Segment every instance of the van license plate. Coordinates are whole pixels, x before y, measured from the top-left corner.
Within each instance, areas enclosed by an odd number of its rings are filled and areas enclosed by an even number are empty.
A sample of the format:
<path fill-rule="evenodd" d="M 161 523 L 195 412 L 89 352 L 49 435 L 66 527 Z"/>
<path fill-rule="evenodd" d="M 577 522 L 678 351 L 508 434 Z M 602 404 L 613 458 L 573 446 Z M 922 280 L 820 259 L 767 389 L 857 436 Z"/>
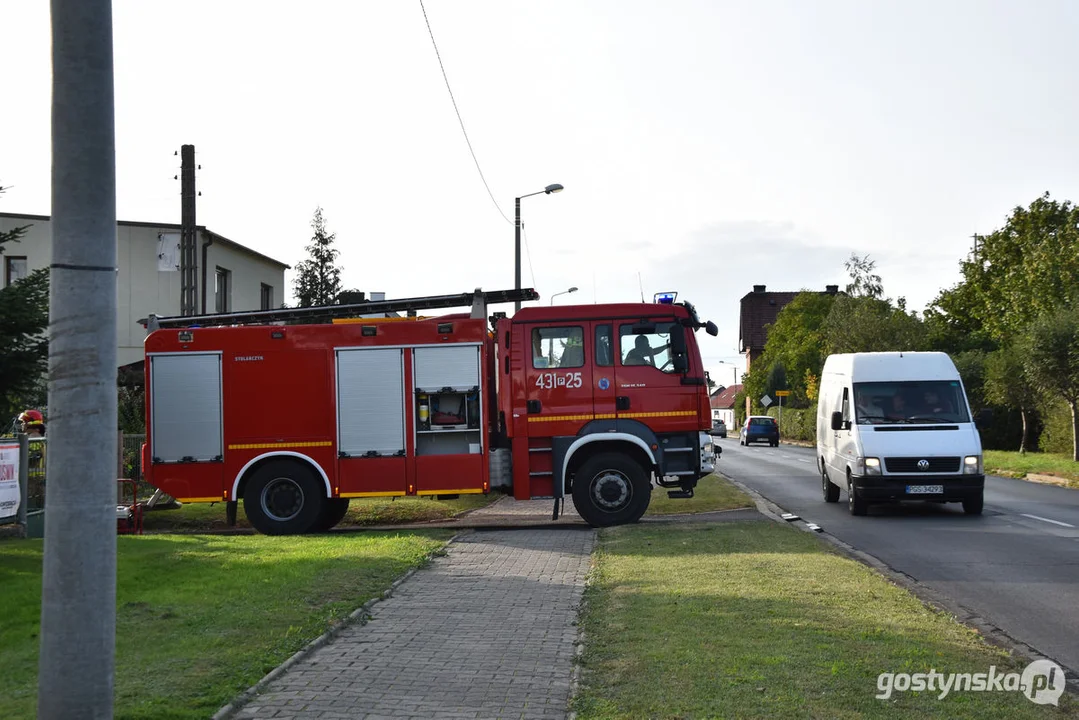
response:
<path fill-rule="evenodd" d="M 943 485 L 907 485 L 906 490 L 907 494 L 943 494 Z"/>

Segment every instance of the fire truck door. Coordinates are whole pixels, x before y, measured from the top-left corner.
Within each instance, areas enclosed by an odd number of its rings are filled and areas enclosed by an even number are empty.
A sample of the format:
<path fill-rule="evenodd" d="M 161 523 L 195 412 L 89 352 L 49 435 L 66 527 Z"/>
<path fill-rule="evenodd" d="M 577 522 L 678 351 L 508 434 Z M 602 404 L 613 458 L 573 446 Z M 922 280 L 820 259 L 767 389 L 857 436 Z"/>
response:
<path fill-rule="evenodd" d="M 593 393 L 593 375 L 589 356 L 592 348 L 585 346 L 591 329 L 588 321 L 575 324 L 538 324 L 527 327 L 527 336 L 531 357 L 526 359 L 525 387 L 528 433 L 529 437 L 550 437 L 562 435 L 573 435 L 594 416 Z"/>
<path fill-rule="evenodd" d="M 613 340 L 613 325 L 609 322 L 592 322 L 590 336 L 593 340 L 593 377 L 592 388 L 595 419 L 612 419 L 616 417 L 616 398 L 618 394 L 616 386 L 615 367 L 617 348 Z"/>
<path fill-rule="evenodd" d="M 687 361 L 686 357 L 678 358 L 671 348 L 679 346 L 678 338 L 671 338 L 676 333 L 685 333 L 685 329 L 673 321 L 628 322 L 618 323 L 616 339 L 616 387 L 615 407 L 619 421 L 630 420 L 642 422 L 658 433 L 692 431 L 697 429 L 699 385 L 684 384 L 680 364 Z"/>

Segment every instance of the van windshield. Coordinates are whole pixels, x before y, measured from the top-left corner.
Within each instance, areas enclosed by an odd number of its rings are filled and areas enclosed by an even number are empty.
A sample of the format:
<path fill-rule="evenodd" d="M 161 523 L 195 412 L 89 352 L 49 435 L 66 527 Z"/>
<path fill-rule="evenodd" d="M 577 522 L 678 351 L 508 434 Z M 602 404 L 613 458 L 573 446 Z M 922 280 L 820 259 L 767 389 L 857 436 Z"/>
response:
<path fill-rule="evenodd" d="M 905 381 L 901 382 L 874 382 L 854 384 L 855 406 L 855 422 L 861 424 L 902 423 L 970 422 L 970 413 L 959 381 Z"/>

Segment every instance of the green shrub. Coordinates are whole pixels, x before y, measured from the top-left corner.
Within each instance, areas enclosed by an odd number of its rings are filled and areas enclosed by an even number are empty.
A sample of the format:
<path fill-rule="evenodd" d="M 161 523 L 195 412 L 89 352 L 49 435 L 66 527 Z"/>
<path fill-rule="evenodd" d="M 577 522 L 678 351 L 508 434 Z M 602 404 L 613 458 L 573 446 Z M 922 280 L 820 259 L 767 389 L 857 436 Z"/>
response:
<path fill-rule="evenodd" d="M 1071 413 L 1066 403 L 1057 401 L 1043 408 L 1043 426 L 1038 442 L 1038 448 L 1041 452 L 1072 454 L 1072 424 Z"/>
<path fill-rule="evenodd" d="M 796 409 L 784 407 L 780 424 L 780 433 L 782 439 L 814 443 L 816 442 L 816 408 Z M 779 408 L 771 408 L 766 412 L 770 416 L 779 419 Z"/>

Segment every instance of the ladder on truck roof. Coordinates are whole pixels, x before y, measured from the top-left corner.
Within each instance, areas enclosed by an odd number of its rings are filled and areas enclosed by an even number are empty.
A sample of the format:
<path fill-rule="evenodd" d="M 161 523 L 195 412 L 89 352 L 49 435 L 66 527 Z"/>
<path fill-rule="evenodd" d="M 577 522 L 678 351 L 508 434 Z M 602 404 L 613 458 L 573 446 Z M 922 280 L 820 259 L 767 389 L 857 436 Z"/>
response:
<path fill-rule="evenodd" d="M 471 317 L 481 319 L 486 316 L 486 305 L 493 304 L 537 300 L 540 295 L 532 288 L 484 292 L 478 288 L 472 292 L 457 294 L 361 302 L 348 304 L 195 315 L 162 317 L 151 313 L 148 318 L 139 321 L 150 332 L 163 328 L 200 327 L 287 322 L 325 323 L 337 318 L 346 318 L 369 314 L 471 306 Z"/>

